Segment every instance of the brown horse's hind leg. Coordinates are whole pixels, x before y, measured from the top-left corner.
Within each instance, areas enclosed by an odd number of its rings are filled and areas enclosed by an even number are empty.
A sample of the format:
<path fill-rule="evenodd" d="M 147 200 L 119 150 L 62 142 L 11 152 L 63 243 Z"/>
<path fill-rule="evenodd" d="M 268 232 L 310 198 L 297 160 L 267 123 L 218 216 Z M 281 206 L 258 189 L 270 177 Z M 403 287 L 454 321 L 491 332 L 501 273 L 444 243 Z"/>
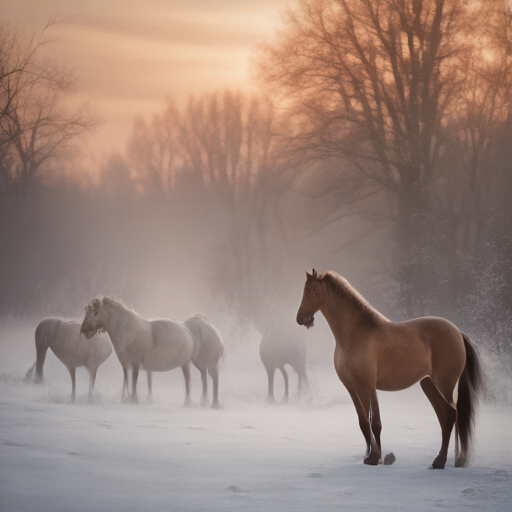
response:
<path fill-rule="evenodd" d="M 456 468 L 457 466 L 457 461 L 459 460 L 460 456 L 460 443 L 459 432 L 458 421 L 456 421 L 455 424 L 455 451 L 454 449 L 455 462 Z"/>
<path fill-rule="evenodd" d="M 455 407 L 449 403 L 435 385 L 430 377 L 425 377 L 420 383 L 422 388 L 432 405 L 437 415 L 442 431 L 442 442 L 441 449 L 438 455 L 434 460 L 432 464 L 432 469 L 444 469 L 446 463 L 449 443 L 452 430 L 456 420 L 457 414 Z"/>

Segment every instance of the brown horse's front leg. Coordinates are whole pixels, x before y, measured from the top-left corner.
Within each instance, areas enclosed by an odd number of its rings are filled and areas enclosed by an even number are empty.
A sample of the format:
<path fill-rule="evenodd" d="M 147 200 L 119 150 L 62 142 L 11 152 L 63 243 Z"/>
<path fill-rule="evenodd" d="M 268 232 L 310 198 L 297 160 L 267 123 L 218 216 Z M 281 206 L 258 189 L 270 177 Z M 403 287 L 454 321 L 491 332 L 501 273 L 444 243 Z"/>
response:
<path fill-rule="evenodd" d="M 441 449 L 438 455 L 434 460 L 431 467 L 433 469 L 444 469 L 446 463 L 449 443 L 451 434 L 457 415 L 456 409 L 450 404 L 446 400 L 434 384 L 430 377 L 425 377 L 420 383 L 422 388 L 432 405 L 437 415 L 442 431 L 442 444 Z"/>
<path fill-rule="evenodd" d="M 370 416 L 371 430 L 374 437 L 379 452 L 381 453 L 381 437 L 380 439 L 382 428 L 378 399 L 376 390 L 373 390 L 371 394 L 370 409 Z"/>
<path fill-rule="evenodd" d="M 370 415 L 371 393 L 367 392 L 363 389 L 349 389 L 347 388 L 351 396 L 359 418 L 359 424 L 366 441 L 367 447 L 366 457 L 363 460 L 364 463 L 370 465 L 376 465 L 380 462 L 381 454 L 380 445 L 377 444 L 372 432 L 370 421 Z M 378 403 L 377 405 L 377 414 L 380 423 L 380 417 L 378 414 Z"/>

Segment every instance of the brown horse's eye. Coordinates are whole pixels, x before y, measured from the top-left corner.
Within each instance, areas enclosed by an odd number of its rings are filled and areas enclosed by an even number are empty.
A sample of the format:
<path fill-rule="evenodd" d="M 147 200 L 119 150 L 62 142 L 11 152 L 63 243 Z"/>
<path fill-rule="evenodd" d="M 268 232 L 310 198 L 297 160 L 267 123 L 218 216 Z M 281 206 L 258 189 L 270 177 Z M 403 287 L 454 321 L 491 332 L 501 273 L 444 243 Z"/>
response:
<path fill-rule="evenodd" d="M 93 310 L 93 313 L 96 317 L 97 313 L 97 310 Z"/>

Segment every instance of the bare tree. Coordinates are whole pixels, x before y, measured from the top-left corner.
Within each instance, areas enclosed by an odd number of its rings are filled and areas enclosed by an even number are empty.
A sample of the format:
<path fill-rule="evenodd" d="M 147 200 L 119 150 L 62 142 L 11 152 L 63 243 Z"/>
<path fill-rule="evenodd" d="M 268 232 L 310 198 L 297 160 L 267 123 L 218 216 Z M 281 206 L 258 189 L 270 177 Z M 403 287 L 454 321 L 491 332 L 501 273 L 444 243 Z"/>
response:
<path fill-rule="evenodd" d="M 450 152 L 446 155 L 442 178 L 434 193 L 434 209 L 442 213 L 447 225 L 447 236 L 452 242 L 447 248 L 451 249 L 448 257 L 451 273 L 456 278 L 452 282 L 458 292 L 464 281 L 471 282 L 459 273 L 464 266 L 462 262 L 479 252 L 485 243 L 485 238 L 491 222 L 497 218 L 499 207 L 499 199 L 507 188 L 502 169 L 504 135 L 512 112 L 512 18 L 505 14 L 506 3 L 497 3 L 483 14 L 483 37 L 474 42 L 471 53 L 467 57 L 464 67 L 468 78 L 465 87 L 456 101 L 449 129 Z"/>
<path fill-rule="evenodd" d="M 288 11 L 283 28 L 275 42 L 263 48 L 259 67 L 262 77 L 282 95 L 295 121 L 289 137 L 289 150 L 301 160 L 338 157 L 359 181 L 363 197 L 369 191 L 382 190 L 391 201 L 381 203 L 389 208 L 383 214 L 395 224 L 398 244 L 397 259 L 402 289 L 410 314 L 421 309 L 421 301 L 414 306 L 414 290 L 424 290 L 425 240 L 429 230 L 431 192 L 439 176 L 447 138 L 447 126 L 468 83 L 467 66 L 474 56 L 474 43 L 486 38 L 482 13 L 487 9 L 499 10 L 502 0 L 468 3 L 452 0 L 302 0 L 298 8 Z"/>
<path fill-rule="evenodd" d="M 177 170 L 182 166 L 183 152 L 181 141 L 181 114 L 172 99 L 167 99 L 165 111 L 160 115 L 154 115 L 149 124 L 141 117 L 136 118 L 132 134 L 128 143 L 127 154 L 137 179 L 143 190 L 155 192 L 159 195 L 167 195 L 174 185 Z"/>
<path fill-rule="evenodd" d="M 226 236 L 221 239 L 211 259 L 210 285 L 221 295 L 245 318 L 257 322 L 259 317 L 264 315 L 263 297 L 270 296 L 279 289 L 283 274 L 283 252 L 286 248 L 286 238 L 281 219 L 280 204 L 284 194 L 292 186 L 293 176 L 283 164 L 275 147 L 278 119 L 272 105 L 266 98 L 248 97 L 240 93 L 225 91 L 205 95 L 197 99 L 191 97 L 183 118 L 183 141 L 185 152 L 185 172 L 191 173 L 202 181 L 224 209 L 228 219 Z"/>
<path fill-rule="evenodd" d="M 58 160 L 69 153 L 77 137 L 92 127 L 96 121 L 85 105 L 71 112 L 66 108 L 65 101 L 77 89 L 77 79 L 72 71 L 59 63 L 50 56 L 44 54 L 43 49 L 49 42 L 44 36 L 45 30 L 38 40 L 34 36 L 27 40 L 21 32 L 2 20 L 0 27 L 0 163 L 2 192 L 26 191 L 36 175 L 49 168 Z"/>

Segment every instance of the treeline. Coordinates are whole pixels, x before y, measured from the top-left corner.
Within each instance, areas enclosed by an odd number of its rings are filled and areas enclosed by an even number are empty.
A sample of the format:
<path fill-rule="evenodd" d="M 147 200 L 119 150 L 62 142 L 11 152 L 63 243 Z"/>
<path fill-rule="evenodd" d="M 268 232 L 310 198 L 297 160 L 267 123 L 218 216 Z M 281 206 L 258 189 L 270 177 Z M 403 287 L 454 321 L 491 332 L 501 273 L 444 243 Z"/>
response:
<path fill-rule="evenodd" d="M 5 53 L 2 49 L 1 185 L 2 189 L 0 307 L 3 313 L 37 307 L 69 286 L 67 297 L 108 287 L 134 301 L 165 293 L 165 284 L 209 295 L 216 304 L 261 327 L 276 309 L 296 307 L 305 268 L 334 269 L 347 276 L 382 312 L 395 319 L 431 314 L 449 317 L 466 330 L 480 335 L 501 354 L 511 354 L 512 234 L 512 122 L 511 109 L 512 21 L 506 0 L 463 2 L 452 0 L 391 0 L 385 1 L 303 0 L 290 10 L 276 39 L 259 50 L 257 68 L 264 94 L 253 96 L 231 91 L 218 91 L 191 98 L 182 109 L 169 99 L 159 114 L 135 120 L 125 153 L 111 156 L 94 178 L 87 179 L 62 160 L 76 134 L 70 134 L 33 172 L 27 172 L 26 146 L 14 140 L 44 141 L 46 132 L 34 131 L 32 124 L 13 123 L 12 104 L 6 91 Z M 58 112 L 74 126 L 87 127 L 91 118 L 76 121 L 85 111 L 73 114 Z M 43 80 L 40 87 L 55 90 L 55 85 Z M 37 69 L 38 50 L 29 55 Z M 29 68 L 16 67 L 22 77 Z M 39 112 L 28 102 L 27 111 Z"/>

